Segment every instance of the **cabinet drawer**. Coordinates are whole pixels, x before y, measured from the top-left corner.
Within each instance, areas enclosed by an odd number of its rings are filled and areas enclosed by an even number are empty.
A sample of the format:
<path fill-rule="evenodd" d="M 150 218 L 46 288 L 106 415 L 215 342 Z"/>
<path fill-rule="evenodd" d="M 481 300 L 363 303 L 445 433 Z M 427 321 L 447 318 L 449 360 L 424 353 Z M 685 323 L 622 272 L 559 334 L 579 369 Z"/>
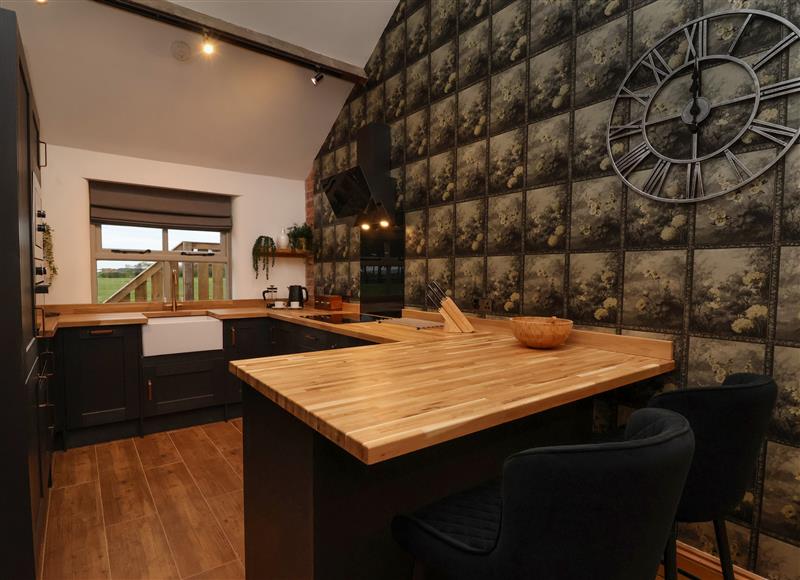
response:
<path fill-rule="evenodd" d="M 295 349 L 296 352 L 309 352 L 331 348 L 331 333 L 314 329 L 299 325 L 295 325 L 294 329 Z"/>
<path fill-rule="evenodd" d="M 97 326 L 95 327 L 80 328 L 73 331 L 81 339 L 99 339 L 113 337 L 134 337 L 138 336 L 138 326 Z"/>
<path fill-rule="evenodd" d="M 370 345 L 374 343 L 365 340 L 343 335 L 331 335 L 331 348 L 346 348 Z"/>

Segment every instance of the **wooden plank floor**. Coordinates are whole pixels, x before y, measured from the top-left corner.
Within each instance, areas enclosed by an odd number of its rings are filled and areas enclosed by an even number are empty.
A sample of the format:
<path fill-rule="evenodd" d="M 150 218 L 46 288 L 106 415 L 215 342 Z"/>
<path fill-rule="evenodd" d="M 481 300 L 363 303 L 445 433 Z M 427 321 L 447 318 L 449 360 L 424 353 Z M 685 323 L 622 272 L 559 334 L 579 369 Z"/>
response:
<path fill-rule="evenodd" d="M 58 452 L 54 458 L 53 477 L 44 550 L 42 578 L 46 580 L 144 579 L 155 580 L 182 579 L 240 580 L 244 578 L 244 527 L 243 523 L 241 418 L 229 421 Z M 721 575 L 681 559 L 679 564 L 703 580 L 721 580 Z"/>
<path fill-rule="evenodd" d="M 241 419 L 224 422 L 57 452 L 54 458 L 53 479 L 45 540 L 42 576 L 45 580 L 88 579 L 195 579 L 236 580 L 244 578 L 244 540 L 242 482 L 242 448 Z"/>

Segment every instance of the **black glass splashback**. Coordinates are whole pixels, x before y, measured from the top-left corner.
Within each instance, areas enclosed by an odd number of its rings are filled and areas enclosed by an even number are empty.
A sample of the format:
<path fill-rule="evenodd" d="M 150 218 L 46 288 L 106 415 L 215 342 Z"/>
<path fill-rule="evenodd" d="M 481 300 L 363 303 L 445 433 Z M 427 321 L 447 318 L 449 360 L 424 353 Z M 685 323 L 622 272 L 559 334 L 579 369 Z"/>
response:
<path fill-rule="evenodd" d="M 391 228 L 362 231 L 361 240 L 360 304 L 362 314 L 378 313 L 391 316 L 399 316 L 403 306 L 404 284 L 404 228 L 399 225 Z"/>

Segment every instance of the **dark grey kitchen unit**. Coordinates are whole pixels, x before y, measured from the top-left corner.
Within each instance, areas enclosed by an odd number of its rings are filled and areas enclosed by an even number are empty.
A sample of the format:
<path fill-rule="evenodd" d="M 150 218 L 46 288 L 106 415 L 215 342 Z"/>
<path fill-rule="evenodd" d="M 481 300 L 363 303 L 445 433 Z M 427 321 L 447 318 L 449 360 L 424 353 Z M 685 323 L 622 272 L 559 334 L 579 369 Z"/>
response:
<path fill-rule="evenodd" d="M 323 350 L 334 348 L 346 348 L 373 344 L 372 342 L 331 332 L 283 321 L 273 320 L 273 341 L 274 347 L 273 354 L 290 354 Z"/>
<path fill-rule="evenodd" d="M 229 361 L 366 345 L 370 342 L 298 324 L 264 317 L 223 320 L 223 350 L 142 357 L 141 325 L 129 325 L 60 329 L 56 337 L 57 372 L 49 394 L 55 398 L 56 408 L 66 410 L 55 417 L 55 430 L 65 448 L 227 419 L 241 414 L 241 382 L 227 370 Z M 43 424 L 51 425 L 52 420 L 42 416 Z"/>
<path fill-rule="evenodd" d="M 62 347 L 64 375 L 63 379 L 64 397 L 66 405 L 66 429 L 71 430 L 137 419 L 140 415 L 140 398 L 139 394 L 140 376 L 141 329 L 137 324 L 108 327 L 69 328 L 58 331 Z"/>
<path fill-rule="evenodd" d="M 142 358 L 142 372 L 143 394 L 142 417 L 149 417 L 223 405 L 226 401 L 226 387 L 229 382 L 227 378 L 225 352 L 221 350 L 185 353 L 146 357 Z"/>
<path fill-rule="evenodd" d="M 267 318 L 252 318 L 248 319 L 223 320 L 223 347 L 227 361 L 262 357 L 269 356 L 275 353 L 274 336 L 274 325 L 272 320 Z M 238 403 L 242 401 L 241 383 L 236 377 L 226 371 L 227 403 Z"/>

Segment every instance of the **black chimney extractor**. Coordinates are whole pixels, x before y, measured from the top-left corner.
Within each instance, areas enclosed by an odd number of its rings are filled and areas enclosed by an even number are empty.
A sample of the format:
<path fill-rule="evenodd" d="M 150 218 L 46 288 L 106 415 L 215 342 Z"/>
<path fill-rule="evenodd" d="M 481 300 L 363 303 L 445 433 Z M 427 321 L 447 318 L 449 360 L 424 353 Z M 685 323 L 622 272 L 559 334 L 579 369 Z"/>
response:
<path fill-rule="evenodd" d="M 396 222 L 395 207 L 396 199 L 395 180 L 389 176 L 390 164 L 390 130 L 388 125 L 381 123 L 372 123 L 360 129 L 357 135 L 357 165 L 343 172 L 323 179 L 321 185 L 329 201 L 336 218 L 355 222 L 367 214 L 384 216 L 393 226 Z"/>

